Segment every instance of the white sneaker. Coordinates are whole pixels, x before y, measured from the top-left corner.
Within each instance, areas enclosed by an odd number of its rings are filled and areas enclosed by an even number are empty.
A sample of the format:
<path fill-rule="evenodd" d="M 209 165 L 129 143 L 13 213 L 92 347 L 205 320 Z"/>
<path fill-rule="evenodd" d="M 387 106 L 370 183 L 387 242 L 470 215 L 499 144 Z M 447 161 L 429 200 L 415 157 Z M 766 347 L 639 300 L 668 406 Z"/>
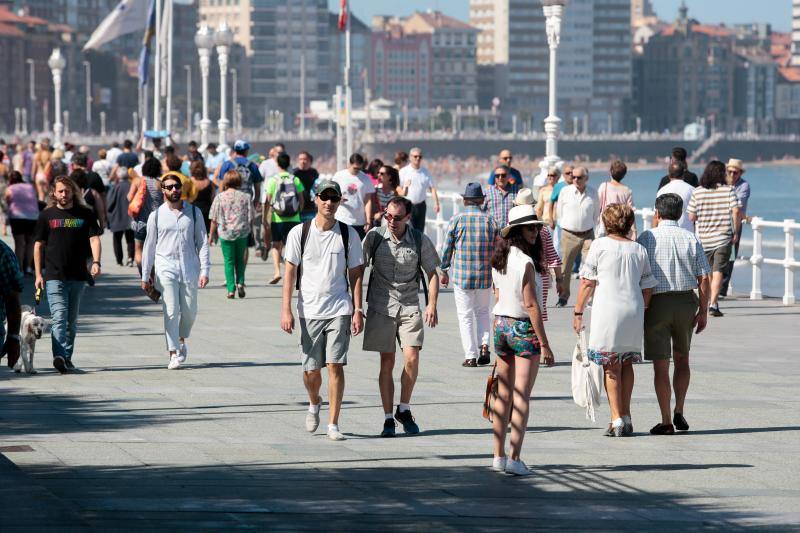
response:
<path fill-rule="evenodd" d="M 505 472 L 517 476 L 528 476 L 532 473 L 525 464 L 525 463 L 521 461 L 516 461 L 509 458 L 506 463 Z"/>
<path fill-rule="evenodd" d="M 177 353 L 172 355 L 171 354 L 169 363 L 167 368 L 170 370 L 176 369 L 180 367 L 181 364 L 180 357 Z"/>
<path fill-rule="evenodd" d="M 493 457 L 492 470 L 498 472 L 504 472 L 506 468 L 507 462 L 507 456 L 501 457 Z"/>
<path fill-rule="evenodd" d="M 188 357 L 188 349 L 186 344 L 185 342 L 179 344 L 179 348 L 177 354 L 180 365 L 181 364 L 185 363 L 185 362 Z"/>
<path fill-rule="evenodd" d="M 339 441 L 346 440 L 346 438 L 337 427 L 329 427 L 327 433 L 328 438 L 335 441 Z"/>

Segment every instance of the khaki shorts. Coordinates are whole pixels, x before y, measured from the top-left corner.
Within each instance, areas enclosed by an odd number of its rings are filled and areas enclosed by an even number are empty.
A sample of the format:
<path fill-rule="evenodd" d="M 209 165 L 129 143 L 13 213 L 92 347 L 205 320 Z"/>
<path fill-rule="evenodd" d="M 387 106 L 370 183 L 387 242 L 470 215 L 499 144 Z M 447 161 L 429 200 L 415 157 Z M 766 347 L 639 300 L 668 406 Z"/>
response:
<path fill-rule="evenodd" d="M 689 354 L 694 325 L 694 318 L 699 306 L 697 297 L 693 291 L 654 294 L 645 313 L 644 328 L 644 358 L 651 361 L 656 360 L 669 360 L 673 351 L 685 356 Z"/>
<path fill-rule="evenodd" d="M 299 318 L 301 337 L 302 363 L 304 372 L 321 369 L 327 364 L 339 364 L 346 365 L 351 333 L 351 314 L 327 319 L 310 319 Z"/>
<path fill-rule="evenodd" d="M 732 251 L 732 244 L 729 244 L 721 246 L 712 250 L 705 252 L 709 265 L 711 266 L 712 272 L 725 272 L 729 264 Z"/>
<path fill-rule="evenodd" d="M 396 317 L 390 317 L 368 309 L 364 333 L 363 350 L 387 353 L 396 352 L 396 340 L 400 345 L 401 349 L 405 347 L 422 347 L 424 338 L 424 331 L 421 310 L 409 315 Z"/>

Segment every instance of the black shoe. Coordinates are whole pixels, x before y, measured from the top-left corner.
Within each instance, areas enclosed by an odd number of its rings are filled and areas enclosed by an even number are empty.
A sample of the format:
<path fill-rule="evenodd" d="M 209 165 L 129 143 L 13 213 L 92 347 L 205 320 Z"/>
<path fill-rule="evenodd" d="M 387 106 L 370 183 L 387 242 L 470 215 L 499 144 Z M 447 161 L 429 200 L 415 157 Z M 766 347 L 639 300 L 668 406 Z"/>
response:
<path fill-rule="evenodd" d="M 567 304 L 567 299 L 563 298 L 559 298 L 557 303 L 556 306 L 557 307 L 562 308 L 566 306 Z"/>
<path fill-rule="evenodd" d="M 68 371 L 68 367 L 67 367 L 65 358 L 60 356 L 55 356 L 53 360 L 53 367 L 58 370 L 60 374 L 66 374 Z"/>
<path fill-rule="evenodd" d="M 689 426 L 682 413 L 674 412 L 673 423 L 676 429 L 682 431 L 689 431 Z"/>
<path fill-rule="evenodd" d="M 246 295 L 245 290 L 244 284 L 239 284 L 237 287 L 237 293 L 239 298 L 245 298 Z"/>
<path fill-rule="evenodd" d="M 465 359 L 463 363 L 462 364 L 463 367 L 477 367 L 477 363 L 476 359 L 472 358 L 468 359 Z"/>
<path fill-rule="evenodd" d="M 400 412 L 398 407 L 395 413 L 395 419 L 401 423 L 403 427 L 405 433 L 410 434 L 418 434 L 420 430 L 413 417 L 410 410 Z"/>
<path fill-rule="evenodd" d="M 724 315 L 720 310 L 718 306 L 710 306 L 709 309 L 709 314 L 710 314 L 715 317 L 723 317 Z"/>
<path fill-rule="evenodd" d="M 396 432 L 395 428 L 397 423 L 392 419 L 386 419 L 384 423 L 383 429 L 379 437 L 386 438 L 390 438 L 395 437 Z"/>
<path fill-rule="evenodd" d="M 482 345 L 480 349 L 480 355 L 477 361 L 477 365 L 486 365 L 490 364 L 491 360 L 490 356 L 489 347 L 488 345 Z"/>
<path fill-rule="evenodd" d="M 67 368 L 68 369 L 73 370 L 76 368 L 74 364 L 72 363 L 71 358 L 65 358 L 65 364 Z"/>
<path fill-rule="evenodd" d="M 658 424 L 649 431 L 653 435 L 673 435 L 675 432 L 675 427 L 671 424 Z"/>

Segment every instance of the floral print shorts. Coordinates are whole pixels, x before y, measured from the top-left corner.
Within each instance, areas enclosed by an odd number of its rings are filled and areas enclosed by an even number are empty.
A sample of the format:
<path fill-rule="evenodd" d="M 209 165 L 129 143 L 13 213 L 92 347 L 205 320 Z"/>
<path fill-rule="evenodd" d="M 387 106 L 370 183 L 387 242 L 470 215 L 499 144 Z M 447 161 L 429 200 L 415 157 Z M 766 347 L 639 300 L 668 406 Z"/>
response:
<path fill-rule="evenodd" d="M 613 364 L 618 361 L 622 363 L 629 361 L 633 363 L 639 363 L 642 361 L 641 352 L 607 352 L 589 349 L 588 354 L 589 359 L 599 365 L 603 366 Z"/>
<path fill-rule="evenodd" d="M 496 316 L 494 322 L 494 340 L 495 350 L 498 356 L 503 357 L 512 357 L 535 358 L 540 356 L 541 352 L 540 342 L 533 330 L 530 320 L 525 319 L 521 320 L 513 317 L 501 316 Z"/>

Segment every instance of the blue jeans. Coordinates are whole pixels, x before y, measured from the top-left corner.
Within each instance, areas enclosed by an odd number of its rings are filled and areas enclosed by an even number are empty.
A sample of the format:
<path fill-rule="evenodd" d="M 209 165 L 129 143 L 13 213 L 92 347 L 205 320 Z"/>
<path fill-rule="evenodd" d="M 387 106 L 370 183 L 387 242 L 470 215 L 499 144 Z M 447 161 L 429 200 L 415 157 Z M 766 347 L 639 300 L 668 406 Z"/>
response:
<path fill-rule="evenodd" d="M 46 284 L 46 293 L 51 315 L 51 333 L 53 357 L 60 356 L 70 360 L 73 353 L 81 297 L 86 285 L 86 281 L 71 281 L 49 280 Z"/>

